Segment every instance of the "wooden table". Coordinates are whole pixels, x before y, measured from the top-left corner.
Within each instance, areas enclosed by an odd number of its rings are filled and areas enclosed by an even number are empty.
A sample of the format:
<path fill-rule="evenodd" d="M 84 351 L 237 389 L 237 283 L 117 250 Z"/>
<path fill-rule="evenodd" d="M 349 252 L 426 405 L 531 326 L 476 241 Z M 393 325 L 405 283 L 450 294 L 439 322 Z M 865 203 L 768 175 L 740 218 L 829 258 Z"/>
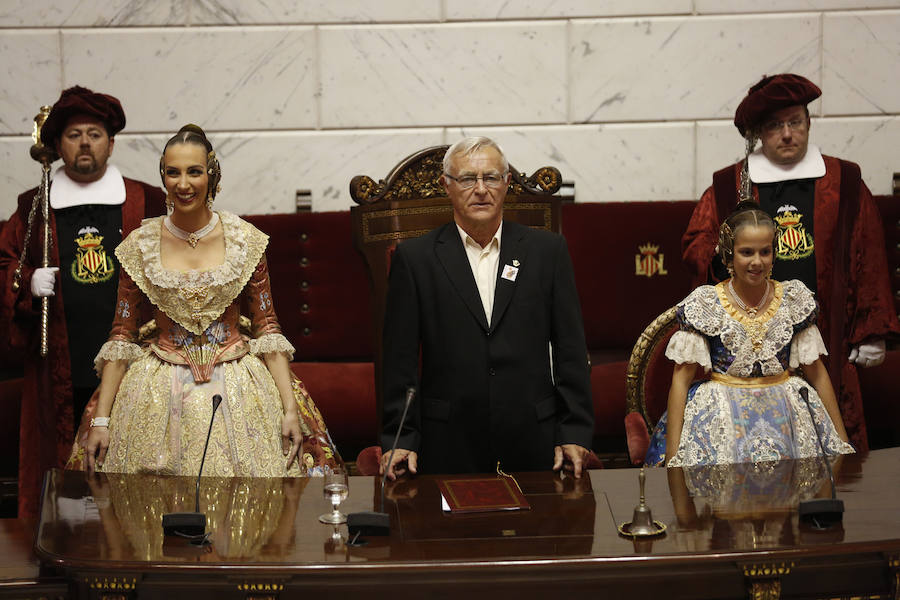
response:
<path fill-rule="evenodd" d="M 160 523 L 163 513 L 193 509 L 195 481 L 191 478 L 110 474 L 89 478 L 79 472 L 50 471 L 47 478 L 35 549 L 43 566 L 69 581 L 71 598 L 164 598 L 224 598 L 333 597 L 464 597 L 551 597 L 587 592 L 637 598 L 838 598 L 900 598 L 900 447 L 847 457 L 839 464 L 838 493 L 847 506 L 842 526 L 819 532 L 798 523 L 796 508 L 799 499 L 829 492 L 822 462 L 809 460 L 697 469 L 648 469 L 646 498 L 655 518 L 668 524 L 665 536 L 635 541 L 618 535 L 617 524 L 630 520 L 638 498 L 638 470 L 596 470 L 579 480 L 542 472 L 516 475 L 533 510 L 520 512 L 449 515 L 441 512 L 436 477 L 422 476 L 388 486 L 386 504 L 393 521 L 392 534 L 353 548 L 346 543 L 346 528 L 320 524 L 316 516 L 328 510 L 320 480 L 203 478 L 200 504 L 209 519 L 213 545 L 205 550 L 163 536 Z M 379 482 L 371 477 L 353 477 L 343 512 L 372 509 L 379 501 Z"/>

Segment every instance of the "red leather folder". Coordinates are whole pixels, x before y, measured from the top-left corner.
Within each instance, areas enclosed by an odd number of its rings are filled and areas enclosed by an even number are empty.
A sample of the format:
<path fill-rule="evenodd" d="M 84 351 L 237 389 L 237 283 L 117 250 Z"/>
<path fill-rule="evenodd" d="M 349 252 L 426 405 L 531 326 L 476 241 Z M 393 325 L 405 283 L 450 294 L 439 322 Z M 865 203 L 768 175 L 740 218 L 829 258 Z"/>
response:
<path fill-rule="evenodd" d="M 442 479 L 438 481 L 440 491 L 450 508 L 451 513 L 465 513 L 514 510 L 530 510 L 530 506 L 515 480 L 511 477 L 500 476 L 496 477 Z"/>

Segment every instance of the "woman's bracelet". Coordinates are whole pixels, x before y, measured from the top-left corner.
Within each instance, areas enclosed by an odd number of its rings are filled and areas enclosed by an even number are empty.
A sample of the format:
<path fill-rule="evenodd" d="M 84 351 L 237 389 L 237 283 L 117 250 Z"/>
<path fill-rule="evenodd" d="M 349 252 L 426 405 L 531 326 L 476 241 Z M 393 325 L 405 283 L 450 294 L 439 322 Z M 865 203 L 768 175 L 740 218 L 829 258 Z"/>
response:
<path fill-rule="evenodd" d="M 109 427 L 110 417 L 93 417 L 90 421 L 90 428 L 99 427 Z"/>

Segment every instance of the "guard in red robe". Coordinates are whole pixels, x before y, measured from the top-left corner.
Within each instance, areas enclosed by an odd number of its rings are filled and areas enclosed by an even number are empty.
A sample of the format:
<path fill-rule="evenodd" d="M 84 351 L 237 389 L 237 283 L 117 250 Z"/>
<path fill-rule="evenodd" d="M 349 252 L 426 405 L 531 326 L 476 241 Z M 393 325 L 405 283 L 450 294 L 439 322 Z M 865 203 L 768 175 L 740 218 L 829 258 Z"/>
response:
<path fill-rule="evenodd" d="M 805 78 L 791 73 L 765 77 L 751 88 L 737 109 L 734 123 L 747 142 L 747 158 L 714 173 L 712 186 L 701 197 L 682 240 L 683 259 L 694 274 L 694 286 L 728 277 L 714 256 L 719 225 L 741 199 L 756 201 L 776 222 L 778 229 L 772 278 L 778 280 L 799 279 L 815 292 L 821 308 L 817 322 L 829 349 L 828 368 L 850 440 L 860 452 L 868 449 L 857 366 L 874 366 L 884 361 L 886 337 L 900 333 L 900 327 L 893 307 L 881 220 L 876 206 L 856 164 L 822 154 L 817 147 L 808 143 L 810 122 L 807 104 L 822 94 L 817 86 Z"/>
<path fill-rule="evenodd" d="M 50 268 L 41 268 L 43 228 L 39 211 L 35 217 L 17 291 L 12 290 L 14 277 L 26 239 L 28 217 L 37 188 L 19 195 L 17 208 L 0 233 L 0 316 L 9 326 L 9 347 L 22 356 L 24 374 L 20 421 L 18 517 L 37 517 L 43 473 L 49 468 L 63 466 L 71 449 L 75 423 L 99 381 L 93 371 L 93 359 L 108 334 L 114 314 L 119 267 L 112 250 L 143 218 L 164 213 L 166 195 L 157 187 L 124 177 L 108 160 L 114 146 L 114 136 L 125 126 L 125 116 L 118 99 L 76 86 L 63 92 L 40 131 L 43 144 L 56 149 L 64 163 L 53 175 L 50 191 Z M 39 356 L 41 300 L 45 295 L 50 297 L 47 357 Z"/>

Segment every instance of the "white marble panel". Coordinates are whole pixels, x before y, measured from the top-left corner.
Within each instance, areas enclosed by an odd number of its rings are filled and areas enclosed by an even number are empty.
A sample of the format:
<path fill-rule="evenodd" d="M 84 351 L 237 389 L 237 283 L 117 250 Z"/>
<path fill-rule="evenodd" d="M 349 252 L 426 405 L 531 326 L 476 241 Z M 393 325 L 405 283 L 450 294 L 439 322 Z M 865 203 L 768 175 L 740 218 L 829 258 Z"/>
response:
<path fill-rule="evenodd" d="M 30 134 L 33 128 L 33 119 L 42 105 L 54 103 L 61 91 L 61 83 L 58 34 L 54 32 L 18 31 L 8 30 L 0 33 L 0 79 L 3 83 L 0 93 L 0 134 Z"/>
<path fill-rule="evenodd" d="M 18 195 L 27 190 L 40 184 L 42 175 L 41 166 L 31 158 L 29 152 L 32 142 L 31 136 L 9 136 L 0 138 L 0 164 L 4 165 L 0 173 L 0 220 L 6 220 L 15 212 Z"/>
<path fill-rule="evenodd" d="M 571 119 L 576 122 L 706 119 L 730 116 L 750 86 L 766 73 L 797 72 L 819 82 L 819 24 L 817 15 L 796 14 L 740 18 L 708 17 L 592 20 L 572 22 L 570 69 Z"/>
<path fill-rule="evenodd" d="M 891 194 L 893 173 L 897 170 L 895 150 L 900 140 L 900 116 L 884 117 L 831 118 L 813 119 L 809 141 L 819 146 L 823 153 L 856 162 L 861 165 L 863 177 L 874 195 Z M 696 180 L 697 198 L 712 182 L 712 176 L 715 171 L 735 162 L 744 156 L 743 143 L 731 122 L 715 121 L 697 123 L 697 167 Z"/>
<path fill-rule="evenodd" d="M 241 214 L 257 214 L 295 212 L 297 189 L 311 189 L 314 211 L 347 210 L 353 203 L 349 195 L 349 181 L 355 175 L 368 175 L 376 181 L 383 178 L 402 158 L 423 148 L 444 143 L 443 129 L 433 128 L 414 130 L 374 130 L 351 132 L 209 133 L 210 138 L 219 156 L 223 172 L 222 191 L 217 200 L 217 206 Z M 0 221 L 14 212 L 16 195 L 40 182 L 40 167 L 29 157 L 30 137 L 0 137 L 0 159 L 7 168 L 0 173 Z M 162 187 L 159 179 L 158 162 L 161 150 L 169 135 L 123 134 L 117 136 L 111 163 L 116 164 L 124 175 Z"/>
<path fill-rule="evenodd" d="M 220 158 L 223 172 L 222 191 L 217 201 L 219 206 L 240 214 L 257 214 L 295 212 L 297 190 L 307 189 L 312 191 L 313 211 L 347 210 L 353 203 L 349 195 L 349 183 L 353 176 L 363 174 L 379 181 L 404 157 L 422 148 L 443 143 L 443 133 L 440 128 L 416 130 L 380 130 L 333 132 L 294 132 L 215 134 L 210 136 Z"/>
<path fill-rule="evenodd" d="M 874 195 L 892 194 L 893 173 L 900 171 L 900 166 L 897 161 L 897 149 L 900 145 L 900 117 L 895 115 L 887 117 L 830 118 L 818 120 L 814 124 L 810 136 L 811 142 L 818 144 L 824 153 L 855 162 L 861 166 L 863 178 Z"/>
<path fill-rule="evenodd" d="M 241 130 L 307 128 L 316 126 L 316 107 L 315 30 L 311 27 L 185 28 L 92 31 L 76 30 L 63 32 L 64 61 L 63 69 L 66 86 L 77 83 L 113 94 L 121 100 L 128 116 L 127 131 L 174 131 L 187 122 L 195 122 L 210 130 Z"/>
<path fill-rule="evenodd" d="M 535 123 L 561 122 L 566 120 L 565 22 L 541 23 L 490 23 L 425 26 L 321 27 L 320 38 L 323 127 L 363 127 Z"/>
<path fill-rule="evenodd" d="M 831 14 L 824 17 L 824 35 L 823 107 L 826 115 L 846 115 L 900 113 L 900 34 L 900 10 Z"/>
<path fill-rule="evenodd" d="M 505 0 L 482 0 L 476 3 L 469 0 L 445 0 L 447 20 L 493 19 L 567 18 L 619 16 L 626 15 L 659 15 L 690 14 L 692 10 L 692 0 Z"/>
<path fill-rule="evenodd" d="M 114 137 L 116 141 L 110 163 L 115 164 L 125 177 L 140 180 L 163 189 L 159 174 L 159 159 L 163 146 L 172 134 L 131 134 L 121 133 Z"/>
<path fill-rule="evenodd" d="M 575 182 L 575 197 L 577 202 L 678 200 L 694 198 L 694 142 L 693 123 L 656 123 L 652 124 L 627 124 L 497 128 L 480 128 L 448 129 L 446 143 L 452 143 L 467 135 L 484 135 L 497 141 L 515 167 L 530 174 L 539 167 L 547 165 L 558 167 L 565 181 Z"/>
<path fill-rule="evenodd" d="M 696 150 L 695 194 L 693 199 L 699 199 L 700 195 L 712 184 L 712 177 L 714 172 L 731 164 L 743 158 L 745 151 L 745 143 L 731 120 L 723 121 L 702 121 L 697 123 Z"/>
<path fill-rule="evenodd" d="M 436 21 L 441 19 L 440 0 L 397 0 L 383 1 L 361 0 L 268 0 L 263 2 L 240 0 L 191 0 L 191 24 L 294 24 L 317 23 L 365 23 Z"/>
<path fill-rule="evenodd" d="M 751 13 L 832 10 L 897 7 L 897 0 L 694 0 L 695 9 L 699 14 L 710 13 Z"/>
<path fill-rule="evenodd" d="M 94 0 L 4 0 L 0 5 L 0 27 L 103 27 L 157 25 L 177 25 L 186 24 L 187 14 L 187 3 L 183 0 L 105 0 L 101 2 Z"/>

